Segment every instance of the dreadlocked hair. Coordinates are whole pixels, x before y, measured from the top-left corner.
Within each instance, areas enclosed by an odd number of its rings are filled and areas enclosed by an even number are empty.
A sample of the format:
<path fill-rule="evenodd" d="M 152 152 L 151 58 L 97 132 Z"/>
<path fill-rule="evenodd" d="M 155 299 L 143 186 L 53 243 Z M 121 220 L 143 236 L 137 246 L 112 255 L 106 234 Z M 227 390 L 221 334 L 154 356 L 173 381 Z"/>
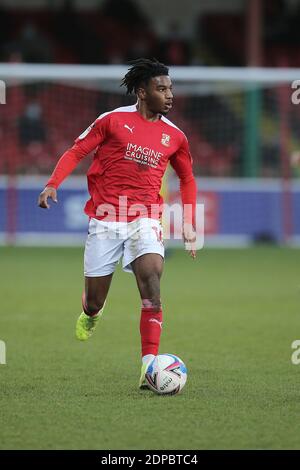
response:
<path fill-rule="evenodd" d="M 126 94 L 128 95 L 134 92 L 135 93 L 140 85 L 147 85 L 150 79 L 153 77 L 164 75 L 168 75 L 169 71 L 168 67 L 158 61 L 155 58 L 151 59 L 142 58 L 131 61 L 130 64 L 131 66 L 121 82 L 121 86 L 126 86 L 127 90 Z"/>

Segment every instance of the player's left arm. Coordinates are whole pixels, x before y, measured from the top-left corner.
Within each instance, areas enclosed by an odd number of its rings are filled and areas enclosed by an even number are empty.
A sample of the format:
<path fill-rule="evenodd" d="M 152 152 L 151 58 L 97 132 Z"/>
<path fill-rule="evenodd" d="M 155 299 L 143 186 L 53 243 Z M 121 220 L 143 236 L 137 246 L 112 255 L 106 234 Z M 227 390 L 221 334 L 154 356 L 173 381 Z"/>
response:
<path fill-rule="evenodd" d="M 189 148 L 188 142 L 185 136 L 183 136 L 183 140 L 178 150 L 170 159 L 170 163 L 174 169 L 180 180 L 180 188 L 183 210 L 183 237 L 186 247 L 193 259 L 196 257 L 196 233 L 195 228 L 197 189 L 195 178 L 193 174 L 192 159 Z"/>

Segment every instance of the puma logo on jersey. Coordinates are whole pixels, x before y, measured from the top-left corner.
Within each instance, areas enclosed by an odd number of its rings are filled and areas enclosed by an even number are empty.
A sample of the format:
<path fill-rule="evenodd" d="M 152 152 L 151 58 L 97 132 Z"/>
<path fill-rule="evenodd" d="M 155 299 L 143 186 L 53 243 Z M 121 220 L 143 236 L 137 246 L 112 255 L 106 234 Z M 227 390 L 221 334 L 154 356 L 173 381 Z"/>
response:
<path fill-rule="evenodd" d="M 157 319 L 151 318 L 150 317 L 149 322 L 153 322 L 158 323 L 161 329 L 162 329 L 162 322 L 158 321 Z"/>
<path fill-rule="evenodd" d="M 124 128 L 128 129 L 131 133 L 133 133 L 134 125 L 131 129 L 126 123 L 124 126 Z"/>

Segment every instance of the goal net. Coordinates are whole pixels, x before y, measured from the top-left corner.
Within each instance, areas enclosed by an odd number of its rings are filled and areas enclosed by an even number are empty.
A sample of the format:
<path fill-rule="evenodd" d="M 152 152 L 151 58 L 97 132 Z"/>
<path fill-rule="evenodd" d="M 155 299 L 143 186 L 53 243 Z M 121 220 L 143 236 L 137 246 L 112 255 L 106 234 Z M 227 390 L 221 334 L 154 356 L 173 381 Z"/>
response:
<path fill-rule="evenodd" d="M 242 244 L 261 239 L 281 242 L 299 240 L 299 187 L 297 179 L 300 174 L 300 88 L 300 71 L 288 69 L 252 69 L 200 67 L 169 67 L 174 86 L 175 102 L 168 118 L 187 134 L 193 158 L 194 172 L 198 179 L 199 201 L 205 202 L 205 229 L 208 243 Z M 88 195 L 84 176 L 91 162 L 92 155 L 84 159 L 61 188 L 61 204 L 50 211 L 42 211 L 36 207 L 36 199 L 58 159 L 80 133 L 102 113 L 135 102 L 134 97 L 128 97 L 119 84 L 127 70 L 127 66 L 93 66 L 0 64 L 0 79 L 5 83 L 5 104 L 0 104 L 0 134 L 2 141 L 0 164 L 0 237 L 2 241 L 26 243 L 81 243 L 85 236 L 87 221 L 81 210 Z M 168 180 L 162 189 L 169 201 L 179 201 L 178 182 L 169 170 Z"/>

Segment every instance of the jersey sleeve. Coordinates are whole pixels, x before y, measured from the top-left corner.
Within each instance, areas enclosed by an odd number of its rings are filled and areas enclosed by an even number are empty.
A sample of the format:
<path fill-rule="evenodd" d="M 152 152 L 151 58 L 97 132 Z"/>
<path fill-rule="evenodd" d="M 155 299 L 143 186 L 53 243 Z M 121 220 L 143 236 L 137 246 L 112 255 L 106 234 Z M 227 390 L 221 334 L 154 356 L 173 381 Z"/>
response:
<path fill-rule="evenodd" d="M 57 188 L 72 171 L 73 171 L 83 158 L 104 142 L 109 132 L 109 119 L 105 117 L 97 120 L 86 129 L 75 141 L 74 145 L 63 154 L 59 160 L 51 176 L 46 185 L 52 187 Z"/>
<path fill-rule="evenodd" d="M 110 114 L 99 118 L 86 129 L 74 142 L 79 145 L 87 154 L 89 153 L 102 143 L 104 142 L 108 135 L 110 130 Z"/>
<path fill-rule="evenodd" d="M 194 178 L 192 165 L 193 161 L 190 152 L 188 142 L 185 136 L 184 137 L 181 144 L 176 153 L 171 156 L 170 161 L 171 166 L 173 167 L 180 180 L 180 190 L 183 208 L 183 212 L 184 222 L 195 224 L 196 209 L 197 189 L 195 178 Z"/>

